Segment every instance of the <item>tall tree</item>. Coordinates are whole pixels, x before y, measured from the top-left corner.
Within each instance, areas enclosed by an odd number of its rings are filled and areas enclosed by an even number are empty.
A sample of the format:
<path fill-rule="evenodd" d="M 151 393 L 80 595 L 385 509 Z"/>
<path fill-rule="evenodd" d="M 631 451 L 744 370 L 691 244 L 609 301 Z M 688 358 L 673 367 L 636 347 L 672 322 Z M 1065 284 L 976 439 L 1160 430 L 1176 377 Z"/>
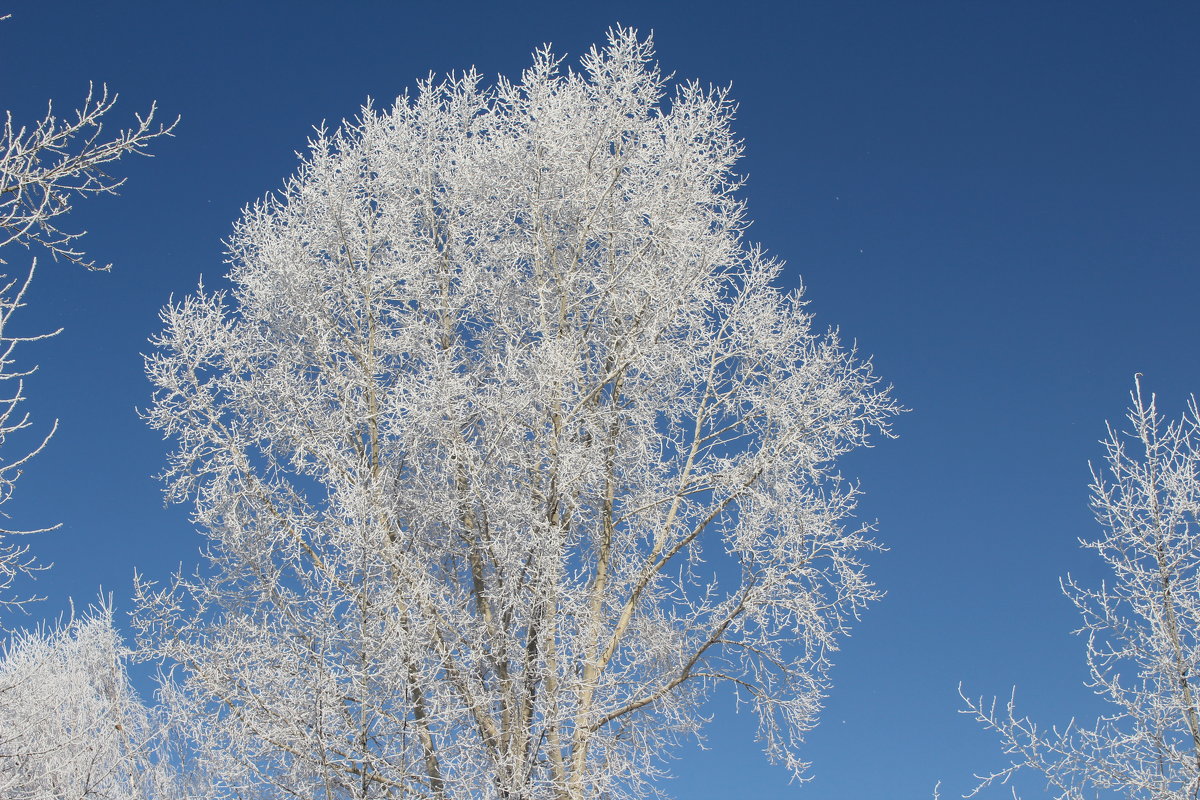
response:
<path fill-rule="evenodd" d="M 118 97 L 103 86 L 98 92 L 91 85 L 81 106 L 61 118 L 50 103 L 44 116 L 30 126 L 15 123 L 11 111 L 4 111 L 0 140 L 0 380 L 0 506 L 9 500 L 25 465 L 45 447 L 57 425 L 29 446 L 19 445 L 14 456 L 10 438 L 31 426 L 29 415 L 24 412 L 25 380 L 37 367 L 18 367 L 15 352 L 19 345 L 55 336 L 58 331 L 32 336 L 12 336 L 10 323 L 12 315 L 22 307 L 37 264 L 35 257 L 28 268 L 11 275 L 5 258 L 13 247 L 22 247 L 92 269 L 98 268 L 77 245 L 84 232 L 65 230 L 58 225 L 78 198 L 99 194 L 115 194 L 125 181 L 106 172 L 110 163 L 130 154 L 147 155 L 147 146 L 154 138 L 170 134 L 175 125 L 154 125 L 155 105 L 144 115 L 135 115 L 135 125 L 106 138 L 103 126 Z M 26 599 L 11 592 L 17 577 L 39 569 L 21 534 L 49 531 L 0 529 L 0 611 L 22 605 Z"/>
<path fill-rule="evenodd" d="M 800 775 L 799 741 L 815 722 L 831 657 L 848 620 L 876 595 L 858 557 L 873 545 L 864 527 L 847 524 L 858 490 L 840 479 L 835 459 L 885 428 L 896 407 L 869 368 L 831 332 L 815 332 L 800 296 L 777 288 L 780 265 L 742 239 L 747 223 L 732 168 L 740 153 L 726 92 L 684 83 L 664 105 L 666 80 L 653 63 L 651 42 L 619 29 L 574 72 L 542 50 L 520 80 L 483 88 L 476 72 L 428 83 L 384 113 L 367 106 L 357 122 L 317 136 L 298 174 L 279 192 L 247 210 L 230 241 L 232 291 L 200 291 L 163 311 L 165 327 L 147 364 L 156 392 L 147 420 L 176 443 L 166 476 L 170 499 L 195 501 L 195 519 L 210 539 L 207 567 L 163 590 L 143 586 L 140 617 L 150 652 L 183 665 L 192 734 L 222 763 L 216 771 L 230 795 L 277 792 L 302 798 L 612 798 L 645 796 L 665 754 L 701 726 L 703 698 L 726 683 L 757 710 L 765 753 Z"/>
<path fill-rule="evenodd" d="M 1157 409 L 1154 396 L 1145 399 L 1139 382 L 1134 387 L 1126 431 L 1109 430 L 1104 471 L 1093 470 L 1092 503 L 1102 536 L 1081 544 L 1097 552 L 1112 571 L 1112 581 L 1092 590 L 1067 577 L 1062 587 L 1080 611 L 1090 678 L 1088 685 L 1112 707 L 1090 727 L 1073 722 L 1062 728 L 1043 729 L 1027 717 L 1018 717 L 1012 702 L 1000 713 L 992 702 L 968 701 L 967 711 L 1000 735 L 1012 765 L 985 778 L 981 787 L 1004 780 L 1024 767 L 1040 772 L 1063 800 L 1090 798 L 1103 792 L 1148 800 L 1193 800 L 1200 795 L 1200 710 L 1197 705 L 1200 676 L 1200 411 L 1193 397 L 1183 418 L 1169 422 Z"/>

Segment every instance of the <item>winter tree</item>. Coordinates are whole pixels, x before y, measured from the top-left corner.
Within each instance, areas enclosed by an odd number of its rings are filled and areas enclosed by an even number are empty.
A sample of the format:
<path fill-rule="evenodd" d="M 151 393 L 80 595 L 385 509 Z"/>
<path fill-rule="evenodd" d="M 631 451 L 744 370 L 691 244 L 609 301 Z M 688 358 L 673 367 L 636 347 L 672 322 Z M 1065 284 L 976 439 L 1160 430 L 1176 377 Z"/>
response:
<path fill-rule="evenodd" d="M 112 624 L 111 606 L 103 606 L 60 627 L 22 632 L 11 637 L 0 657 L 0 793 L 7 800 L 44 800 L 55 799 L 140 800 L 174 797 L 173 781 L 164 760 L 154 758 L 160 738 L 159 725 L 131 688 L 125 668 L 127 655 Z"/>
<path fill-rule="evenodd" d="M 22 411 L 25 398 L 25 380 L 37 367 L 17 367 L 14 353 L 18 345 L 54 336 L 56 332 L 30 336 L 13 336 L 10 323 L 13 313 L 22 307 L 37 264 L 35 257 L 28 268 L 9 273 L 7 257 L 13 245 L 50 253 L 52 257 L 93 269 L 97 266 L 77 245 L 82 232 L 61 229 L 59 220 L 71 210 L 74 200 L 94 194 L 114 194 L 124 181 L 105 172 L 109 164 L 128 154 L 144 154 L 151 139 L 169 134 L 175 125 L 154 125 L 155 105 L 143 116 L 135 116 L 136 124 L 106 138 L 103 125 L 118 98 L 104 86 L 97 92 L 91 85 L 80 108 L 61 118 L 50 104 L 44 117 L 30 126 L 15 124 L 11 111 L 3 112 L 4 121 L 0 136 L 0 363 L 0 506 L 11 497 L 15 484 L 28 461 L 40 452 L 53 434 L 55 425 L 30 445 L 19 441 L 14 456 L 11 439 L 30 426 L 29 416 Z M 0 610 L 23 604 L 23 599 L 9 592 L 18 576 L 36 571 L 37 563 L 19 536 L 40 531 L 0 529 Z"/>
<path fill-rule="evenodd" d="M 1017 717 L 1012 701 L 1002 712 L 993 703 L 969 702 L 966 710 L 1000 735 L 1012 765 L 985 778 L 982 786 L 1004 781 L 1023 767 L 1041 773 L 1061 800 L 1073 800 L 1104 795 L 1154 800 L 1193 800 L 1200 795 L 1200 712 L 1197 707 L 1197 682 L 1200 678 L 1200 410 L 1193 398 L 1184 417 L 1170 422 L 1158 412 L 1153 394 L 1146 400 L 1138 382 L 1132 395 L 1128 430 L 1108 432 L 1105 471 L 1093 470 L 1092 504 L 1103 533 L 1082 545 L 1096 551 L 1112 570 L 1112 582 L 1086 589 L 1068 576 L 1062 586 L 1080 611 L 1090 677 L 1088 684 L 1112 709 L 1089 727 L 1072 722 L 1063 728 L 1043 729 L 1026 717 Z"/>
<path fill-rule="evenodd" d="M 164 588 L 143 585 L 139 618 L 149 653 L 179 665 L 191 734 L 214 759 L 227 796 L 629 799 L 652 793 L 664 756 L 702 727 L 702 701 L 723 684 L 757 712 L 765 754 L 801 774 L 800 741 L 816 720 L 831 659 L 849 620 L 876 595 L 859 557 L 873 545 L 865 528 L 849 521 L 858 489 L 837 473 L 837 457 L 886 429 L 895 405 L 863 359 L 814 326 L 798 293 L 778 288 L 781 265 L 742 239 L 747 222 L 733 167 L 742 149 L 729 128 L 734 109 L 725 92 L 684 83 L 664 102 L 668 80 L 653 63 L 650 41 L 620 29 L 569 72 L 545 49 L 518 81 L 484 87 L 475 71 L 428 83 L 384 112 L 370 106 L 338 132 L 319 131 L 296 177 L 245 212 L 230 241 L 230 291 L 200 290 L 169 307 L 147 367 L 156 391 L 146 418 L 175 443 L 165 478 L 172 501 L 190 499 L 209 542 L 206 565 Z"/>

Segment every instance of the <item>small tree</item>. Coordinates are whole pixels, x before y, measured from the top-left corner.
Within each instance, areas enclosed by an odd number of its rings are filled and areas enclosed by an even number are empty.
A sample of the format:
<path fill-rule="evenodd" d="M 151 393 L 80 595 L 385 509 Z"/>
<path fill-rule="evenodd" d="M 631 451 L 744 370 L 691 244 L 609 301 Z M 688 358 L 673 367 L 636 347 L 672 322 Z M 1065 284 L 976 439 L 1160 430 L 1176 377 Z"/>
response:
<path fill-rule="evenodd" d="M 857 558 L 871 543 L 862 527 L 845 527 L 858 493 L 837 476 L 835 459 L 885 427 L 896 407 L 868 369 L 830 333 L 816 333 L 798 295 L 775 288 L 781 266 L 741 240 L 746 223 L 732 167 L 739 154 L 726 93 L 683 84 L 668 107 L 649 42 L 620 29 L 583 59 L 584 74 L 559 71 L 557 58 L 542 50 L 519 82 L 483 89 L 475 72 L 421 85 L 419 95 L 312 141 L 310 156 L 284 190 L 248 209 L 230 241 L 232 293 L 201 291 L 168 308 L 147 370 L 157 390 L 148 421 L 177 443 L 165 476 L 171 500 L 194 499 L 196 520 L 210 538 L 209 567 L 160 593 L 143 586 L 141 621 L 151 651 L 186 667 L 187 724 L 223 765 L 217 770 L 231 796 L 269 787 L 295 797 L 561 798 L 642 797 L 679 737 L 699 731 L 703 697 L 729 683 L 758 713 L 765 752 L 800 775 L 799 740 L 815 722 L 831 658 L 848 619 L 876 595 Z"/>
<path fill-rule="evenodd" d="M 1113 581 L 1093 590 L 1082 587 L 1068 576 L 1062 586 L 1082 615 L 1091 688 L 1113 708 L 1089 728 L 1073 722 L 1064 728 L 1042 729 L 1026 717 L 1017 718 L 1012 701 L 998 714 L 994 703 L 968 702 L 967 711 L 1001 736 L 1012 766 L 984 778 L 981 789 L 1027 767 L 1041 773 L 1062 799 L 1088 798 L 1105 791 L 1131 798 L 1178 800 L 1200 796 L 1200 716 L 1196 703 L 1200 667 L 1200 410 L 1193 398 L 1184 417 L 1170 423 L 1158 413 L 1153 394 L 1146 400 L 1136 382 L 1126 432 L 1108 431 L 1106 473 L 1093 470 L 1092 503 L 1103 532 L 1100 538 L 1081 544 L 1096 551 L 1113 571 Z"/>
<path fill-rule="evenodd" d="M 103 606 L 58 628 L 20 632 L 10 639 L 0 657 L 0 793 L 7 800 L 83 799 L 112 800 L 176 797 L 166 765 L 151 756 L 158 744 L 159 731 L 152 714 L 144 707 L 130 685 L 125 667 L 127 655 L 112 624 L 111 607 Z"/>

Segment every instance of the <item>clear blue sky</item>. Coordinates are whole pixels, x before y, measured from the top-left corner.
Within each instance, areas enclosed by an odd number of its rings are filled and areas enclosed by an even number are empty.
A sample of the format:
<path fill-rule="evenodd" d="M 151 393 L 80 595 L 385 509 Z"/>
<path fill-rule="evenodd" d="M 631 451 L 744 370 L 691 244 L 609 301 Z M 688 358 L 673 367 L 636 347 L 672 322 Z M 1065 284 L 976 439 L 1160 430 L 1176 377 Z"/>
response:
<path fill-rule="evenodd" d="M 803 279 L 818 319 L 858 341 L 912 412 L 897 423 L 900 437 L 845 462 L 868 492 L 862 509 L 891 551 L 874 558 L 873 574 L 889 596 L 870 610 L 841 654 L 823 723 L 809 740 L 814 780 L 799 789 L 757 754 L 749 720 L 718 699 L 709 750 L 684 749 L 671 791 L 683 800 L 758 796 L 842 800 L 927 796 L 939 777 L 948 798 L 970 787 L 970 774 L 1002 763 L 994 742 L 956 711 L 959 680 L 975 693 L 1006 695 L 1015 682 L 1024 708 L 1050 723 L 1093 713 L 1072 609 L 1056 582 L 1067 570 L 1093 583 L 1102 573 L 1075 540 L 1093 533 L 1085 486 L 1106 420 L 1120 417 L 1136 371 L 1174 412 L 1200 387 L 1196 356 L 1200 237 L 1200 7 L 1193 3 L 1064 2 L 540 2 L 66 2 L 0 2 L 14 17 L 0 26 L 0 105 L 31 121 L 51 97 L 68 108 L 94 79 L 121 92 L 120 114 L 130 115 L 157 98 L 164 116 L 183 115 L 175 139 L 155 142 L 156 158 L 119 164 L 130 180 L 121 198 L 87 201 L 71 221 L 92 231 L 85 246 L 114 271 L 100 275 L 46 262 L 20 322 L 29 333 L 65 325 L 62 336 L 24 351 L 44 366 L 28 384 L 29 408 L 43 426 L 59 417 L 62 432 L 30 469 L 8 511 L 26 528 L 61 521 L 64 528 L 33 543 L 54 567 L 36 587 L 51 598 L 36 611 L 53 616 L 73 597 L 85 604 L 102 584 L 126 611 L 133 567 L 155 577 L 196 559 L 200 541 L 179 507 L 164 509 L 156 481 L 166 448 L 134 413 L 149 398 L 140 360 L 167 297 L 192 291 L 201 272 L 214 285 L 224 271 L 221 243 L 243 205 L 282 184 L 315 123 L 352 116 L 367 96 L 388 102 L 426 74 L 476 65 L 485 75 L 516 75 L 544 41 L 575 58 L 617 21 L 653 33 L 666 70 L 732 87 L 741 108 L 735 128 L 745 140 L 752 237 L 789 262 L 789 280 Z"/>

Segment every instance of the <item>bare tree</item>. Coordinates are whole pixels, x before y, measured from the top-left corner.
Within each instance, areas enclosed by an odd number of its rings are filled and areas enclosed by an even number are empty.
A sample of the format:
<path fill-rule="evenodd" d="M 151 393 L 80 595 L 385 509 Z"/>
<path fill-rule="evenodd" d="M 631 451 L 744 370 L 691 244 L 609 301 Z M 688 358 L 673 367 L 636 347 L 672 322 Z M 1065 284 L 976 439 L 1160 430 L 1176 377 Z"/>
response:
<path fill-rule="evenodd" d="M 1068 576 L 1062 587 L 1080 611 L 1090 674 L 1089 686 L 1112 707 L 1089 728 L 1073 721 L 1064 728 L 1043 729 L 1026 717 L 1018 717 L 1012 702 L 998 713 L 995 702 L 968 701 L 966 711 L 1000 734 L 1012 764 L 985 778 L 979 788 L 1006 780 L 1023 767 L 1042 773 L 1059 798 L 1072 800 L 1106 793 L 1149 800 L 1182 800 L 1200 797 L 1200 715 L 1196 706 L 1200 661 L 1200 411 L 1193 397 L 1183 418 L 1169 422 L 1158 412 L 1153 394 L 1147 402 L 1137 381 L 1128 415 L 1129 429 L 1120 433 L 1109 427 L 1105 472 L 1093 470 L 1092 502 L 1103 535 L 1081 544 L 1096 551 L 1112 570 L 1112 581 L 1095 590 L 1082 587 Z"/>
<path fill-rule="evenodd" d="M 155 105 L 144 115 L 135 115 L 136 124 L 107 138 L 104 129 L 105 119 L 117 101 L 117 95 L 90 85 L 83 104 L 64 118 L 57 116 L 51 103 L 44 117 L 28 127 L 15 123 L 11 111 L 3 112 L 4 122 L 0 137 L 0 270 L 9 263 L 4 259 L 9 245 L 44 250 L 54 257 L 95 270 L 96 266 L 76 244 L 83 232 L 70 232 L 59 227 L 60 218 L 69 212 L 75 199 L 96 194 L 114 194 L 125 181 L 106 173 L 107 165 L 128 154 L 148 155 L 146 148 L 153 138 L 170 134 L 175 124 L 154 126 Z M 37 367 L 18 368 L 14 355 L 18 345 L 54 336 L 58 331 L 36 336 L 12 336 L 10 323 L 13 313 L 21 307 L 38 263 L 35 257 L 27 271 L 0 274 L 0 401 L 0 506 L 11 497 L 15 484 L 29 460 L 38 454 L 53 435 L 57 422 L 31 446 L 18 445 L 19 455 L 11 455 L 10 437 L 30 426 L 29 415 L 23 412 L 25 380 Z M 17 578 L 40 568 L 20 535 L 51 530 L 0 530 L 0 608 L 20 607 L 26 600 L 9 592 Z"/>
<path fill-rule="evenodd" d="M 800 740 L 814 723 L 844 626 L 876 594 L 858 558 L 873 545 L 864 527 L 847 524 L 858 490 L 837 474 L 836 458 L 885 428 L 896 407 L 868 366 L 831 333 L 814 332 L 800 296 L 776 288 L 781 266 L 741 239 L 747 223 L 732 167 L 740 154 L 727 93 L 684 83 L 668 105 L 649 41 L 619 29 L 573 73 L 543 50 L 519 81 L 483 88 L 476 72 L 428 83 L 384 113 L 370 107 L 338 133 L 319 132 L 296 178 L 246 212 L 230 241 L 232 293 L 200 291 L 169 308 L 147 370 L 157 390 L 147 418 L 176 444 L 166 475 L 170 499 L 195 501 L 195 519 L 210 539 L 207 567 L 163 590 L 143 585 L 139 617 L 149 652 L 182 665 L 187 724 L 212 757 L 229 796 L 495 798 L 616 798 L 645 796 L 680 738 L 699 732 L 703 699 L 724 683 L 757 711 L 765 753 L 801 775 Z"/>

